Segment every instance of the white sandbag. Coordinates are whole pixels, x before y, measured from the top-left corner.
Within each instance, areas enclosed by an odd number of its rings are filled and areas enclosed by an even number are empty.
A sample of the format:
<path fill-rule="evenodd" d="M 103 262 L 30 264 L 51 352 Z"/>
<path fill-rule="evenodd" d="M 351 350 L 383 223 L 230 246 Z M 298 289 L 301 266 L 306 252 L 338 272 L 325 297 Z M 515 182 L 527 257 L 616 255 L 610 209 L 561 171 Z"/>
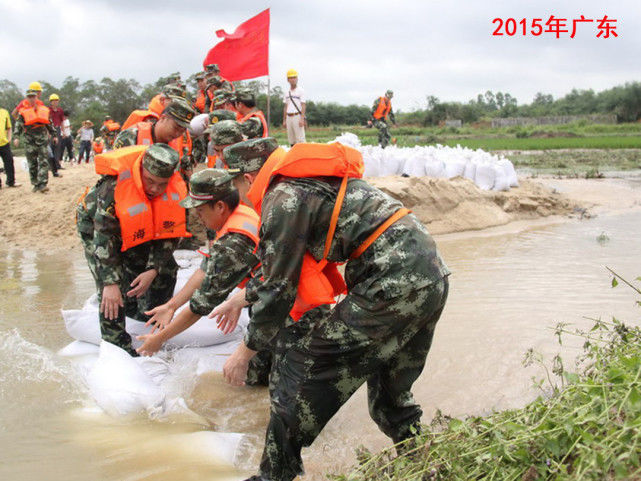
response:
<path fill-rule="evenodd" d="M 426 175 L 424 158 L 419 155 L 414 155 L 405 161 L 402 172 L 402 174 L 412 177 L 422 177 Z"/>
<path fill-rule="evenodd" d="M 478 164 L 476 170 L 475 182 L 478 187 L 483 190 L 491 190 L 494 185 L 496 174 L 496 172 L 493 166 L 488 164 Z"/>
<path fill-rule="evenodd" d="M 195 116 L 191 121 L 188 130 L 192 137 L 197 137 L 203 135 L 205 131 L 209 125 L 209 116 L 206 112 Z"/>
<path fill-rule="evenodd" d="M 518 187 L 518 178 L 513 164 L 510 160 L 505 158 L 501 158 L 499 162 L 505 173 L 508 179 L 510 187 Z"/>
<path fill-rule="evenodd" d="M 445 176 L 448 178 L 453 178 L 458 176 L 462 176 L 465 170 L 466 162 L 460 159 L 450 159 L 445 162 Z"/>
<path fill-rule="evenodd" d="M 91 355 L 99 355 L 99 346 L 95 344 L 76 340 L 67 345 L 61 349 L 57 353 L 58 355 L 64 357 L 73 357 Z"/>
<path fill-rule="evenodd" d="M 337 142 L 350 147 L 357 149 L 361 147 L 361 142 L 357 135 L 349 132 L 345 132 L 340 135 L 333 140 L 327 143 Z"/>
<path fill-rule="evenodd" d="M 463 174 L 464 177 L 473 181 L 475 180 L 476 174 L 476 169 L 477 165 L 472 160 L 468 160 L 466 163 L 465 168 Z"/>
<path fill-rule="evenodd" d="M 187 347 L 174 352 L 173 359 L 174 364 L 186 366 L 192 366 L 192 371 L 198 376 L 208 372 L 221 372 L 224 365 L 229 356 L 233 353 L 240 343 L 240 339 L 218 345 L 198 348 Z"/>
<path fill-rule="evenodd" d="M 435 159 L 428 161 L 424 164 L 425 174 L 426 176 L 436 178 L 440 178 L 445 177 L 445 170 L 443 161 L 438 159 Z"/>
<path fill-rule="evenodd" d="M 62 316 L 65 323 L 65 327 L 69 335 L 75 340 L 82 341 L 96 345 L 100 344 L 101 338 L 98 309 L 97 307 L 80 310 L 62 310 Z"/>
<path fill-rule="evenodd" d="M 99 407 L 112 416 L 125 416 L 145 412 L 150 413 L 162 409 L 164 396 L 160 388 L 133 358 L 121 348 L 102 340 L 100 347 L 99 359 L 87 377 L 87 382 L 91 395 Z"/>
<path fill-rule="evenodd" d="M 364 157 L 364 177 L 380 177 L 380 170 L 379 163 L 378 159 L 371 157 Z"/>
<path fill-rule="evenodd" d="M 496 176 L 492 190 L 501 191 L 508 191 L 510 188 L 509 178 L 500 164 L 494 164 L 493 167 L 495 171 Z"/>

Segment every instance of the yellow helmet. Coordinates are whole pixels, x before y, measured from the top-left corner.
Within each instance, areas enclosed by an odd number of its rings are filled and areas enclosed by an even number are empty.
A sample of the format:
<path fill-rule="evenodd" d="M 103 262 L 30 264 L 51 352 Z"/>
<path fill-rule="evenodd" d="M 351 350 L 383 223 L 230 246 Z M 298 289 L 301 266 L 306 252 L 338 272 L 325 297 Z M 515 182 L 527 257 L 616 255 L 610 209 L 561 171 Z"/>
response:
<path fill-rule="evenodd" d="M 294 69 L 289 69 L 287 72 L 287 78 L 289 78 L 298 77 L 298 72 Z"/>
<path fill-rule="evenodd" d="M 49 101 L 57 100 L 61 100 L 60 99 L 58 95 L 54 93 L 49 96 Z"/>
<path fill-rule="evenodd" d="M 35 81 L 31 83 L 30 83 L 28 87 L 28 89 L 32 90 L 41 91 L 43 90 L 41 85 L 39 82 Z"/>

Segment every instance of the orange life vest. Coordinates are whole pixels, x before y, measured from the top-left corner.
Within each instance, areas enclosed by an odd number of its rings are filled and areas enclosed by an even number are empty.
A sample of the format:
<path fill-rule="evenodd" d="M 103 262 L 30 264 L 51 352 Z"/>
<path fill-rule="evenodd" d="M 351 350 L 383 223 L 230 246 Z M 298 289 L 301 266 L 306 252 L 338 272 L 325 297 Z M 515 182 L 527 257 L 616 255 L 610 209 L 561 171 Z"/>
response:
<path fill-rule="evenodd" d="M 115 191 L 115 212 L 120 222 L 122 241 L 122 251 L 153 240 L 192 236 L 186 230 L 186 211 L 178 204 L 187 194 L 187 188 L 179 173 L 174 173 L 170 179 L 166 191 L 161 195 L 153 199 L 148 199 L 144 191 L 142 180 L 142 159 L 148 146 L 131 146 L 95 156 L 95 168 L 97 173 L 103 175 L 118 175 Z"/>
<path fill-rule="evenodd" d="M 153 124 L 149 122 L 140 122 L 135 126 L 138 130 L 136 145 L 144 145 L 149 146 L 154 143 L 152 133 Z"/>
<path fill-rule="evenodd" d="M 179 155 L 179 157 L 182 157 L 183 149 L 186 148 L 189 155 L 192 151 L 192 141 L 189 134 L 186 130 L 185 133 L 179 137 L 172 140 L 167 144 L 174 149 Z"/>
<path fill-rule="evenodd" d="M 120 130 L 120 125 L 119 123 L 112 120 L 108 120 L 103 122 L 103 124 L 109 132 L 115 132 L 119 130 Z"/>
<path fill-rule="evenodd" d="M 268 137 L 268 127 L 267 122 L 262 111 L 258 110 L 256 111 L 252 111 L 237 121 L 242 124 L 251 117 L 255 117 L 259 119 L 261 123 L 263 128 L 263 132 L 262 136 L 263 138 Z"/>
<path fill-rule="evenodd" d="M 163 104 L 160 99 L 162 95 L 163 94 L 157 94 L 157 95 L 153 97 L 148 106 L 148 110 L 149 110 L 155 113 L 159 116 L 161 115 L 164 109 L 164 108 Z"/>
<path fill-rule="evenodd" d="M 127 129 L 137 123 L 142 122 L 148 121 L 159 118 L 159 114 L 156 113 L 150 110 L 145 110 L 139 109 L 132 112 L 123 124 L 121 128 L 123 130 Z"/>
<path fill-rule="evenodd" d="M 379 98 L 379 103 L 376 110 L 373 115 L 374 119 L 379 119 L 383 118 L 386 119 L 391 109 L 391 100 L 384 96 Z"/>
<path fill-rule="evenodd" d="M 96 154 L 99 154 L 103 152 L 104 148 L 104 143 L 100 142 L 93 142 L 93 149 Z"/>
<path fill-rule="evenodd" d="M 312 177 L 340 177 L 342 181 L 333 210 L 324 249 L 323 257 L 319 262 L 307 251 L 304 256 L 299 279 L 296 301 L 290 314 L 296 321 L 308 310 L 321 305 L 335 303 L 335 296 L 347 293 L 346 283 L 337 268 L 339 264 L 327 260 L 346 190 L 348 178 L 362 178 L 364 167 L 361 153 L 356 150 L 338 143 L 328 144 L 297 144 L 287 153 L 275 151 L 268 159 L 254 181 L 248 193 L 249 198 L 260 213 L 263 198 L 272 179 L 278 175 L 297 178 Z M 402 217 L 408 214 L 409 210 L 402 208 L 375 230 L 351 255 L 351 259 L 357 258 L 392 224 Z"/>
<path fill-rule="evenodd" d="M 205 92 L 203 90 L 199 90 L 198 93 L 197 97 L 193 105 L 195 109 L 196 109 L 203 114 L 205 110 L 206 100 Z"/>
<path fill-rule="evenodd" d="M 210 168 L 215 168 L 217 159 L 219 157 L 215 154 L 213 155 L 207 155 L 207 167 Z"/>
<path fill-rule="evenodd" d="M 19 112 L 22 116 L 24 120 L 24 125 L 29 126 L 36 124 L 48 124 L 50 120 L 49 113 L 49 109 L 43 105 L 37 105 L 34 107 L 30 106 L 26 108 L 22 108 Z"/>
<path fill-rule="evenodd" d="M 17 109 L 18 113 L 21 109 L 26 108 L 31 108 L 31 104 L 29 102 L 27 98 L 24 99 L 22 99 L 16 107 L 16 111 Z M 36 101 L 36 106 L 44 106 L 44 102 L 37 98 Z"/>

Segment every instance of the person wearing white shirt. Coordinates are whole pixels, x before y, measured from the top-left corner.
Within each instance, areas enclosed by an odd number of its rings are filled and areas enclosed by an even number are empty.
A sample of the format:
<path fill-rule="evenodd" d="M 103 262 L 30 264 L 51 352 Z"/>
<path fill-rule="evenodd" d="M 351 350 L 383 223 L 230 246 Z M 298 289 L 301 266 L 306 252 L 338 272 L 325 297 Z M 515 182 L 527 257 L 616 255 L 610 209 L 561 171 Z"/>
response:
<path fill-rule="evenodd" d="M 78 161 L 80 165 L 81 164 L 84 157 L 86 163 L 89 163 L 90 157 L 92 150 L 92 142 L 94 139 L 93 123 L 89 120 L 84 120 L 81 129 L 77 132 L 80 139 L 80 144 L 79 157 Z"/>
<path fill-rule="evenodd" d="M 306 142 L 305 134 L 306 116 L 306 103 L 304 91 L 301 87 L 298 87 L 298 74 L 296 70 L 290 69 L 287 73 L 287 79 L 290 85 L 289 93 L 285 95 L 284 102 L 285 106 L 283 110 L 283 127 L 287 129 L 288 140 L 291 146 L 297 143 Z"/>
<path fill-rule="evenodd" d="M 60 159 L 61 161 L 64 154 L 65 149 L 67 150 L 67 154 L 68 160 L 72 163 L 75 161 L 73 149 L 73 139 L 72 141 L 70 122 L 68 116 L 69 116 L 69 112 L 65 110 L 63 113 L 63 120 L 60 127 L 61 136 L 60 153 Z"/>

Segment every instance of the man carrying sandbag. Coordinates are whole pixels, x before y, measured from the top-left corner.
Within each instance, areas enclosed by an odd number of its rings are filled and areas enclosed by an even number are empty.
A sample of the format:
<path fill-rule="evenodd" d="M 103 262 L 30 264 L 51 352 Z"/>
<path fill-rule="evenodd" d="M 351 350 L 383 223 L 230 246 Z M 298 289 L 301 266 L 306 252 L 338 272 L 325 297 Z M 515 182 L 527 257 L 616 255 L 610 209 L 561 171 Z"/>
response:
<path fill-rule="evenodd" d="M 125 316 L 145 322 L 149 319 L 145 312 L 171 298 L 175 286 L 178 267 L 172 255 L 181 237 L 189 237 L 185 227 L 186 211 L 179 203 L 187 194 L 186 185 L 176 170 L 179 155 L 167 144 L 155 144 L 151 146 L 137 146 L 127 147 L 96 156 L 95 163 L 97 173 L 105 176 L 95 187 L 95 212 L 92 250 L 100 305 L 100 323 L 102 338 L 126 350 L 132 355 L 137 355 L 131 344 L 131 339 L 125 328 Z"/>

